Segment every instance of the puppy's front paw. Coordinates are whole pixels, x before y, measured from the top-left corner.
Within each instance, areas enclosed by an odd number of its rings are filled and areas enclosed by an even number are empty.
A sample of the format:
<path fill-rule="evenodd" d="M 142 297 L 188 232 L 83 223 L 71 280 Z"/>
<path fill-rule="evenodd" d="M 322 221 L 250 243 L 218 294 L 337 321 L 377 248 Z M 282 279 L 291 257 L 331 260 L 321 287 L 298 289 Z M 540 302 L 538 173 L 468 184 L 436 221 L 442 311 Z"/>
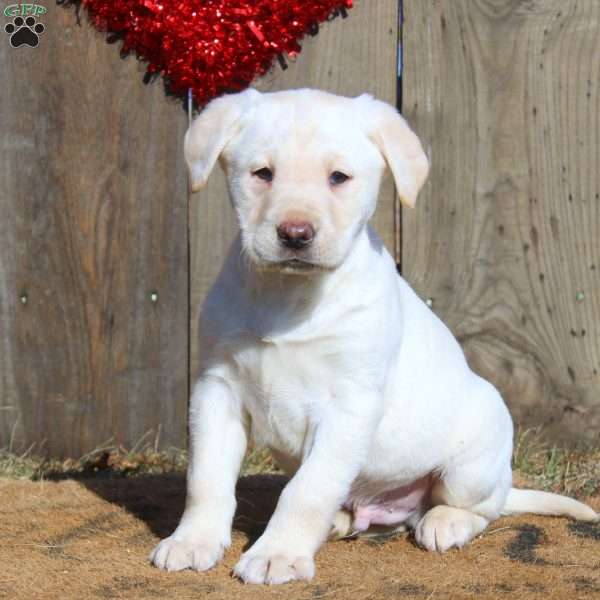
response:
<path fill-rule="evenodd" d="M 295 556 L 290 553 L 270 553 L 266 552 L 254 553 L 250 550 L 242 556 L 240 560 L 234 568 L 234 574 L 246 583 L 261 584 L 280 584 L 295 580 L 310 580 L 314 577 L 315 567 L 312 557 L 306 556 Z"/>
<path fill-rule="evenodd" d="M 154 549 L 149 557 L 150 562 L 157 567 L 169 571 L 177 571 L 189 568 L 199 571 L 204 571 L 210 569 L 222 558 L 226 544 L 219 542 L 209 542 L 205 540 L 199 540 L 188 538 L 178 539 L 173 535 L 162 540 Z"/>

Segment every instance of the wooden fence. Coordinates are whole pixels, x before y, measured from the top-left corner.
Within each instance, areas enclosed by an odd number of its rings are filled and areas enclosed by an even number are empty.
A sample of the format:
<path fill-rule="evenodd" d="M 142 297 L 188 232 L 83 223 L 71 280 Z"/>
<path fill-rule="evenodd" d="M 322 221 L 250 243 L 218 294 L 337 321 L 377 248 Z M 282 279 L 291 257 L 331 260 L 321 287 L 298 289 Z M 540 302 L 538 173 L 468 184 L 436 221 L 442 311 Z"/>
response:
<path fill-rule="evenodd" d="M 278 69 L 256 85 L 263 90 L 308 86 L 354 96 L 366 91 L 401 107 L 425 143 L 433 168 L 416 210 L 400 212 L 389 179 L 384 185 L 374 223 L 409 281 L 460 337 L 473 368 L 498 385 L 520 424 L 545 426 L 549 436 L 598 439 L 600 408 L 600 1 L 590 0 L 402 0 L 358 0 L 347 18 L 327 23 L 285 72 Z M 181 142 L 188 120 L 180 104 L 165 97 L 161 83 L 142 84 L 143 66 L 132 57 L 125 60 L 73 10 L 51 5 L 45 19 L 46 30 L 38 49 L 12 49 L 5 38 L 0 50 L 4 79 L 0 94 L 3 157 L 0 167 L 0 446 L 20 450 L 36 442 L 38 452 L 76 456 L 110 439 L 130 447 L 148 431 L 162 445 L 185 446 L 188 385 L 196 370 L 198 309 L 236 229 L 221 173 L 215 171 L 203 193 L 188 196 Z"/>

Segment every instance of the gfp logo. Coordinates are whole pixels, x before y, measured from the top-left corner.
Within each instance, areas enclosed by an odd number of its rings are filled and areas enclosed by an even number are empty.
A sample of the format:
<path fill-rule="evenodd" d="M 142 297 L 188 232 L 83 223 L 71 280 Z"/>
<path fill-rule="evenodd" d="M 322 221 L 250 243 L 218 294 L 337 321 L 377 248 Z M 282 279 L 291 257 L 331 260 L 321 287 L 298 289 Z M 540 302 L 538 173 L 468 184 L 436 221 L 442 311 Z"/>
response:
<path fill-rule="evenodd" d="M 43 6 L 35 4 L 15 4 L 7 6 L 4 10 L 4 16 L 14 19 L 5 25 L 5 32 L 10 35 L 10 45 L 15 48 L 22 46 L 36 47 L 39 43 L 39 36 L 44 32 L 45 28 L 43 24 L 39 22 L 37 18 L 47 12 L 47 9 Z"/>

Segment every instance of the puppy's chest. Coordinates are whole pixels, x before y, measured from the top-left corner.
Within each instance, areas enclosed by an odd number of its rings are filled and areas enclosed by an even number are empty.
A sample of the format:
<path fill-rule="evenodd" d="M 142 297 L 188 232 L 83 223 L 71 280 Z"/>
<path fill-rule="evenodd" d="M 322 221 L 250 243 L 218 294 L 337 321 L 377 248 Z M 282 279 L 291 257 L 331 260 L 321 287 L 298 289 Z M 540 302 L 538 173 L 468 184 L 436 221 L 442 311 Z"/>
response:
<path fill-rule="evenodd" d="M 272 447 L 289 456 L 300 459 L 311 442 L 320 409 L 330 396 L 330 384 L 333 376 L 334 364 L 317 346 L 309 352 L 295 344 L 260 342 L 236 354 L 233 374 L 238 394 L 251 420 L 251 435 L 256 443 Z"/>

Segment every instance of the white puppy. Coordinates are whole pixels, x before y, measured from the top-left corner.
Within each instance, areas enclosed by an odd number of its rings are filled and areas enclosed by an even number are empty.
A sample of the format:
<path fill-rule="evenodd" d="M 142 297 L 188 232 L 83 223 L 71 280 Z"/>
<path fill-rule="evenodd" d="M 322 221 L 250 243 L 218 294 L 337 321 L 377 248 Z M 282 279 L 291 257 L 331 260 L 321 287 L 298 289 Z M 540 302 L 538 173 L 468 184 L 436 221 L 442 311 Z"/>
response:
<path fill-rule="evenodd" d="M 189 413 L 190 457 L 186 508 L 177 530 L 154 549 L 150 560 L 160 568 L 205 570 L 214 566 L 230 543 L 237 477 L 249 438 L 270 448 L 280 465 L 292 476 L 263 535 L 244 553 L 233 572 L 247 583 L 280 583 L 314 576 L 314 555 L 336 522 L 343 530 L 362 531 L 375 524 L 413 527 L 416 541 L 426 549 L 442 551 L 463 546 L 500 515 L 527 512 L 565 515 L 590 521 L 599 518 L 591 508 L 560 495 L 511 489 L 512 421 L 497 389 L 469 369 L 460 347 L 448 329 L 397 274 L 394 262 L 368 223 L 375 209 L 379 183 L 387 162 L 403 205 L 412 207 L 428 173 L 428 161 L 415 135 L 394 108 L 367 95 L 352 99 L 307 89 L 267 94 L 251 91 L 219 98 L 208 105 L 186 134 L 185 151 L 194 190 L 201 189 L 218 158 L 222 161 L 241 231 L 203 308 L 201 320 L 202 373 L 193 390 Z M 351 516 L 344 526 L 341 509 Z"/>

